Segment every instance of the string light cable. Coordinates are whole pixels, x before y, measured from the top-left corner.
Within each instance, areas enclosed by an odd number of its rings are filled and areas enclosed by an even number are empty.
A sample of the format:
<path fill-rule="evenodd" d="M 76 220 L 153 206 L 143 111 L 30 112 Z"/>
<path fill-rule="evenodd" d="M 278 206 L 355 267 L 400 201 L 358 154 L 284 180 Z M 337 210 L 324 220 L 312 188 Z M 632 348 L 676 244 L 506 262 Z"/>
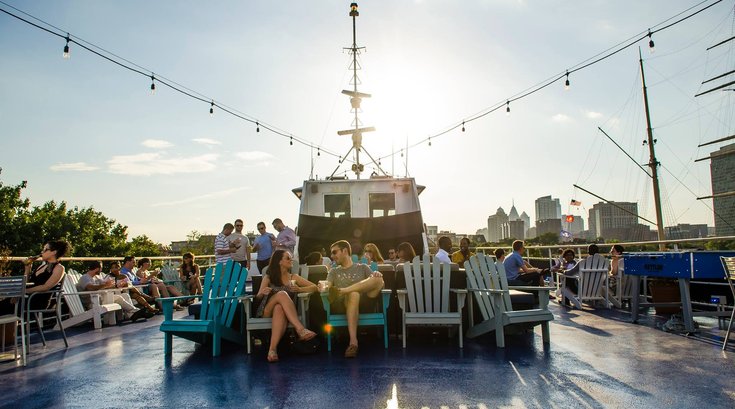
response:
<path fill-rule="evenodd" d="M 687 13 L 711 1 L 712 0 L 704 0 L 659 23 L 608 48 L 558 74 L 553 75 L 531 86 L 509 98 L 504 99 L 473 115 L 455 123 L 442 131 L 429 135 L 433 140 L 465 125 L 482 118 L 496 111 L 505 107 L 507 114 L 511 103 L 525 98 L 542 90 L 563 79 L 567 79 L 569 75 L 599 63 L 637 44 L 641 41 L 647 39 L 651 41 L 654 34 L 666 30 L 691 18 L 705 11 L 722 2 L 724 0 L 716 0 L 710 4 L 688 14 Z M 429 136 L 408 146 L 409 149 L 423 144 L 428 141 Z M 380 159 L 390 158 L 400 152 L 395 151 L 381 157 Z M 685 14 L 685 16 L 677 18 Z"/>
<path fill-rule="evenodd" d="M 151 83 L 150 89 L 153 94 L 156 90 L 156 83 L 178 92 L 193 99 L 210 105 L 210 110 L 217 108 L 235 117 L 255 125 L 257 133 L 262 128 L 272 133 L 290 140 L 292 146 L 294 142 L 310 148 L 318 148 L 325 154 L 338 158 L 339 154 L 317 145 L 310 141 L 280 129 L 276 126 L 257 120 L 252 117 L 203 94 L 169 79 L 159 74 L 154 75 L 153 71 L 83 39 L 70 34 L 64 30 L 0 0 L 0 4 L 4 5 L 38 22 L 63 33 L 61 34 L 0 7 L 0 11 L 25 23 L 65 40 L 64 57 L 67 59 L 70 51 L 69 44 L 73 44 L 120 67 L 150 79 Z M 353 161 L 345 159 L 349 162 Z"/>

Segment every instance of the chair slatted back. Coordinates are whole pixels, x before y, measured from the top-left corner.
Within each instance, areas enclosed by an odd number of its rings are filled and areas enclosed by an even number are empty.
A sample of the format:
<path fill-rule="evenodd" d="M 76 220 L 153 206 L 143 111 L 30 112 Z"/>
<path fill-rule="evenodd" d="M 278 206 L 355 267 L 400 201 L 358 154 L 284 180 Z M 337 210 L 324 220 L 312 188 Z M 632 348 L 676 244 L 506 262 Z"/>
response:
<path fill-rule="evenodd" d="M 16 276 L 0 277 L 0 299 L 7 298 L 17 298 L 22 300 L 25 295 L 26 279 L 25 275 L 21 276 Z M 17 310 L 23 306 L 23 302 L 15 302 L 15 312 L 16 316 L 20 312 L 22 317 L 22 311 Z"/>
<path fill-rule="evenodd" d="M 79 295 L 73 294 L 78 292 L 77 285 L 81 276 L 81 274 L 70 268 L 66 273 L 63 283 L 63 287 L 64 299 L 69 309 L 71 316 L 77 316 L 82 314 L 86 311 L 80 299 Z"/>
<path fill-rule="evenodd" d="M 495 259 L 487 256 L 484 256 L 488 267 L 488 271 L 491 277 L 497 277 L 498 282 L 499 286 L 498 289 L 505 290 L 509 290 L 509 285 L 507 279 L 507 275 L 504 266 L 503 262 L 496 262 Z M 505 311 L 511 311 L 513 310 L 509 291 L 502 295 L 503 297 Z"/>
<path fill-rule="evenodd" d="M 167 284 L 172 285 L 180 292 L 184 292 L 184 288 L 181 282 L 178 269 L 172 265 L 168 264 L 162 267 L 161 272 L 162 278 Z"/>
<path fill-rule="evenodd" d="M 481 262 L 478 255 L 474 256 L 471 256 L 469 260 L 464 263 L 467 281 L 467 285 L 468 289 L 476 290 L 491 289 L 493 288 L 489 275 L 483 274 L 480 265 Z M 490 296 L 487 292 L 480 292 L 474 291 L 473 293 L 477 302 L 484 321 L 491 319 L 496 315 L 492 307 L 492 302 Z"/>
<path fill-rule="evenodd" d="M 409 311 L 420 313 L 449 312 L 450 266 L 435 259 L 431 264 L 426 256 L 423 260 L 417 255 L 411 263 L 404 263 L 404 275 L 409 301 Z"/>
<path fill-rule="evenodd" d="M 223 296 L 227 296 L 238 297 L 244 294 L 248 272 L 240 263 L 234 262 L 232 264 L 228 263 L 225 268 L 225 270 L 229 276 L 229 283 Z M 235 316 L 239 302 L 237 298 L 224 301 L 222 314 L 220 316 L 222 325 L 230 327 Z"/>
<path fill-rule="evenodd" d="M 580 261 L 579 272 L 580 276 L 579 287 L 579 299 L 592 298 L 598 297 L 600 292 L 603 288 L 605 280 L 609 270 L 609 260 L 599 254 L 595 254 Z"/>
<path fill-rule="evenodd" d="M 211 298 L 237 296 L 244 294 L 247 276 L 247 269 L 244 268 L 237 262 L 230 260 L 225 264 L 217 264 L 215 268 L 208 269 L 205 278 L 202 301 L 202 307 L 201 316 L 203 320 L 215 320 L 221 325 L 229 327 L 234 319 L 238 303 L 237 299 L 226 300 L 220 304 L 223 308 L 219 310 L 208 300 Z"/>
<path fill-rule="evenodd" d="M 301 264 L 299 267 L 299 276 L 300 276 L 308 280 L 309 270 L 309 266 L 308 266 L 305 264 Z"/>

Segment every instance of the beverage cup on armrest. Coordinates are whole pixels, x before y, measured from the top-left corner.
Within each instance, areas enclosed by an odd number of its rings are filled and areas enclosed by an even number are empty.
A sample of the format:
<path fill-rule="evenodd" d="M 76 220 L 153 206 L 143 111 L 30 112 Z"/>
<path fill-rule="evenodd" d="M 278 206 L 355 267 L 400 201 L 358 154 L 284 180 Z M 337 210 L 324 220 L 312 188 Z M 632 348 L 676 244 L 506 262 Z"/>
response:
<path fill-rule="evenodd" d="M 329 282 L 326 280 L 321 280 L 319 281 L 318 282 L 318 289 L 321 293 L 322 292 L 326 291 L 329 287 Z"/>
<path fill-rule="evenodd" d="M 292 286 L 296 286 L 296 280 L 290 280 L 290 285 Z"/>

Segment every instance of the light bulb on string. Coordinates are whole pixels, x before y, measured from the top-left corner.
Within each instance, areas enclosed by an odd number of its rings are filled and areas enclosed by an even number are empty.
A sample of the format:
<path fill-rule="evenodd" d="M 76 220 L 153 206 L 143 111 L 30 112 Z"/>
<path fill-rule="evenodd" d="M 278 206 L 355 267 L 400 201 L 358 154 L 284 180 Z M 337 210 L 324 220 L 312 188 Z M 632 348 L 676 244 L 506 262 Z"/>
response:
<path fill-rule="evenodd" d="M 465 121 L 463 121 L 462 124 L 462 129 L 461 127 L 462 132 L 465 132 Z"/>
<path fill-rule="evenodd" d="M 150 90 L 152 95 L 155 95 L 156 90 L 155 83 L 155 78 L 153 74 L 152 73 L 151 78 L 150 76 L 152 83 L 151 81 Z"/>
<path fill-rule="evenodd" d="M 63 49 L 63 58 L 66 59 L 70 59 L 70 50 L 69 46 L 70 38 L 69 34 L 67 32 L 67 36 L 65 37 L 66 43 Z"/>
<path fill-rule="evenodd" d="M 565 85 L 564 89 L 566 90 L 569 90 L 570 84 L 569 77 L 569 73 L 567 70 L 566 75 Z"/>
<path fill-rule="evenodd" d="M 293 146 L 293 138 L 291 135 L 290 140 L 290 145 Z"/>
<path fill-rule="evenodd" d="M 320 156 L 320 149 L 318 146 L 317 151 L 317 156 Z"/>
<path fill-rule="evenodd" d="M 431 141 L 431 137 L 429 137 L 428 140 L 428 146 L 431 147 L 432 145 Z"/>
<path fill-rule="evenodd" d="M 506 115 L 509 116 L 510 114 L 510 110 L 509 101 L 507 101 L 506 104 Z"/>
<path fill-rule="evenodd" d="M 211 114 L 209 115 L 213 115 L 214 111 L 214 104 L 213 100 L 212 100 L 209 113 Z"/>
<path fill-rule="evenodd" d="M 259 128 L 259 123 L 260 122 L 256 121 L 256 133 L 259 133 L 260 129 Z"/>
<path fill-rule="evenodd" d="M 338 163 L 341 164 L 342 162 L 341 154 L 338 159 Z"/>
<path fill-rule="evenodd" d="M 404 157 L 403 148 L 401 151 L 401 157 Z"/>
<path fill-rule="evenodd" d="M 653 40 L 652 39 L 652 34 L 650 30 L 650 28 L 648 32 L 649 44 L 649 48 L 651 53 L 654 53 L 655 51 L 655 44 Z"/>

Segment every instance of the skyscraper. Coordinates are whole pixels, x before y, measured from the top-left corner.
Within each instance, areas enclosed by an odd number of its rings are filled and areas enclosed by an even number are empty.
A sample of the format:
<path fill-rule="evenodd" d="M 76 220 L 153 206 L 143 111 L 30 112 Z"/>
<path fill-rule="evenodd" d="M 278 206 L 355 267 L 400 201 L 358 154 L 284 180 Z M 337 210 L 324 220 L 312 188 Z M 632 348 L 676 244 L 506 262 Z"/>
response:
<path fill-rule="evenodd" d="M 560 203 L 558 198 L 554 199 L 550 195 L 536 199 L 535 204 L 535 211 L 536 221 L 542 220 L 555 219 L 561 219 L 561 208 Z"/>
<path fill-rule="evenodd" d="M 735 235 L 735 194 L 717 197 L 719 195 L 730 193 L 735 193 L 735 159 L 735 144 L 729 144 L 710 154 L 711 161 L 710 166 L 713 198 L 713 206 L 715 225 L 715 235 L 720 236 Z"/>
<path fill-rule="evenodd" d="M 488 231 L 487 235 L 488 239 L 488 242 L 498 242 L 501 240 L 502 236 L 501 226 L 508 221 L 508 217 L 502 207 L 499 207 L 494 215 L 489 216 L 487 221 L 488 225 Z"/>

